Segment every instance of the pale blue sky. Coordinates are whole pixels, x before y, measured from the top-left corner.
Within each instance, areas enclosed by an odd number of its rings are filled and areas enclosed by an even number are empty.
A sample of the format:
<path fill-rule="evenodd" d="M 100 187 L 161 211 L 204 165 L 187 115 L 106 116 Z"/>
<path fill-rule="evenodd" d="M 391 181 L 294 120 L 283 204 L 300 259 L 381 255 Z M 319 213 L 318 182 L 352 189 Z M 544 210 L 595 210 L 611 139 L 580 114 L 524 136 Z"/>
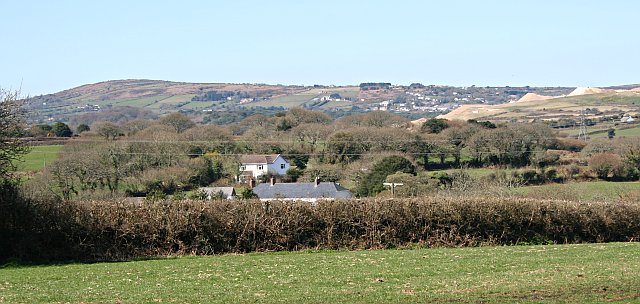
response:
<path fill-rule="evenodd" d="M 411 83 L 461 85 L 599 86 L 640 83 L 640 17 L 640 1 L 623 0 L 507 1 L 301 1 L 60 1 L 0 0 L 1 69 L 0 88 L 17 89 L 22 84 L 22 93 L 32 95 L 51 93 L 83 84 L 115 79 L 145 78 L 177 81 L 288 84 L 354 84 L 376 81 L 406 84 Z"/>

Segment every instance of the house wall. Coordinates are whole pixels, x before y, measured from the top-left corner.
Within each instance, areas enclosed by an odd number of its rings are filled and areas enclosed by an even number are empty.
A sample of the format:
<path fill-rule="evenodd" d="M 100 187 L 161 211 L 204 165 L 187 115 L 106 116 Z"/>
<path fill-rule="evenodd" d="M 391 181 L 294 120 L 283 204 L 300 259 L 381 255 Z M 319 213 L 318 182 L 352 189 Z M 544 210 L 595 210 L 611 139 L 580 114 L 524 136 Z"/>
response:
<path fill-rule="evenodd" d="M 268 172 L 279 175 L 285 175 L 290 166 L 283 158 L 279 156 L 274 162 L 273 164 L 269 164 L 268 167 Z"/>
<path fill-rule="evenodd" d="M 276 175 L 285 175 L 287 171 L 290 167 L 289 163 L 284 160 L 280 155 L 272 164 L 244 164 L 241 166 L 241 171 L 253 171 L 253 177 L 256 178 L 269 172 Z M 242 169 L 243 165 L 245 169 Z M 263 169 L 259 169 L 260 166 Z"/>
<path fill-rule="evenodd" d="M 256 178 L 267 173 L 268 167 L 266 164 L 248 164 L 246 165 L 242 165 L 246 168 L 242 171 L 252 171 L 254 179 L 255 178 Z M 263 167 L 260 170 L 259 167 Z"/>

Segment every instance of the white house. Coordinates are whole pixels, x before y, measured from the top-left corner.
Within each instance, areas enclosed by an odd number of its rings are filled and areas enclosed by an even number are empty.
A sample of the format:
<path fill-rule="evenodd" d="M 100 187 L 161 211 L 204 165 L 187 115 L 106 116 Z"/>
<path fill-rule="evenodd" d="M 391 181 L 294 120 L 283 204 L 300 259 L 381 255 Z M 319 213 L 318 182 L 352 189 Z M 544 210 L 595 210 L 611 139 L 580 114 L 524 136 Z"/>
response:
<path fill-rule="evenodd" d="M 270 173 L 276 175 L 285 175 L 290 166 L 289 162 L 279 154 L 274 154 L 270 155 L 243 155 L 240 161 L 241 163 L 240 168 L 241 176 L 250 176 L 254 178 Z"/>

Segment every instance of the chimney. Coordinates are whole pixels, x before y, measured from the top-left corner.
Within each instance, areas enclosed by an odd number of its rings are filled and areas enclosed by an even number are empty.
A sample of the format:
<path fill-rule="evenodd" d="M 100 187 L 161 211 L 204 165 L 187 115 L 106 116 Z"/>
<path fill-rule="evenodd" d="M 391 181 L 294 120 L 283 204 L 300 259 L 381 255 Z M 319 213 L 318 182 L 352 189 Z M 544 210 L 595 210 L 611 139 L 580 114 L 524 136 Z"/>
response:
<path fill-rule="evenodd" d="M 250 188 L 254 188 L 255 187 L 255 183 L 252 177 L 251 179 L 250 177 L 249 182 L 249 186 Z"/>
<path fill-rule="evenodd" d="M 315 187 L 318 187 L 320 183 L 320 179 L 321 178 L 317 177 L 315 179 Z"/>
<path fill-rule="evenodd" d="M 273 186 L 275 185 L 275 179 L 276 178 L 272 177 L 270 179 L 270 185 Z"/>

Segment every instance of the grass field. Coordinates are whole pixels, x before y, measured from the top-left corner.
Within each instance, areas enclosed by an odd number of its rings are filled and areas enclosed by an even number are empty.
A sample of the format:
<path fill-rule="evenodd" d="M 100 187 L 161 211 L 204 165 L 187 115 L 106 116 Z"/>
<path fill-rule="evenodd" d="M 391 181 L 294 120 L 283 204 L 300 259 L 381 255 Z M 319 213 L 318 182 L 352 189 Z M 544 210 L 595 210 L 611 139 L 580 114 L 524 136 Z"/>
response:
<path fill-rule="evenodd" d="M 273 253 L 173 258 L 115 263 L 75 264 L 47 266 L 8 266 L 0 269 L 0 302 L 13 303 L 237 303 L 257 302 L 270 303 L 408 303 L 422 302 L 453 303 L 567 303 L 640 302 L 640 243 L 611 243 L 602 244 L 493 247 L 398 250 Z"/>
<path fill-rule="evenodd" d="M 640 136 L 640 127 L 634 127 L 636 128 L 616 129 L 615 132 L 615 137 L 636 137 Z M 590 138 L 605 138 L 609 135 L 605 132 L 602 133 L 599 133 L 591 135 L 590 134 Z"/>
<path fill-rule="evenodd" d="M 43 146 L 35 146 L 28 154 L 24 156 L 23 161 L 18 163 L 18 171 L 29 172 L 42 170 L 45 166 L 50 164 L 58 158 L 58 155 L 61 150 L 63 146 L 61 145 L 47 145 Z"/>
<path fill-rule="evenodd" d="M 246 105 L 249 107 L 261 106 L 263 107 L 282 106 L 286 108 L 296 107 L 301 106 L 305 103 L 310 101 L 314 98 L 318 96 L 318 94 L 304 92 L 306 93 L 295 94 L 263 101 L 255 102 L 257 103 L 253 103 Z"/>
<path fill-rule="evenodd" d="M 511 190 L 516 194 L 529 197 L 553 199 L 562 199 L 586 201 L 614 201 L 618 200 L 626 194 L 633 192 L 640 194 L 640 182 L 617 182 L 596 181 L 592 182 L 581 182 L 562 184 L 551 184 L 539 186 L 532 186 L 517 188 Z"/>
<path fill-rule="evenodd" d="M 148 105 L 147 107 L 153 109 L 158 109 L 163 106 L 170 105 L 176 105 L 182 103 L 191 101 L 191 99 L 196 95 L 194 94 L 186 94 L 184 95 L 177 95 L 171 96 L 162 100 L 159 102 Z"/>
<path fill-rule="evenodd" d="M 189 103 L 181 107 L 185 109 L 190 109 L 194 110 L 204 108 L 210 107 L 216 104 L 215 102 L 209 101 L 190 101 Z"/>

